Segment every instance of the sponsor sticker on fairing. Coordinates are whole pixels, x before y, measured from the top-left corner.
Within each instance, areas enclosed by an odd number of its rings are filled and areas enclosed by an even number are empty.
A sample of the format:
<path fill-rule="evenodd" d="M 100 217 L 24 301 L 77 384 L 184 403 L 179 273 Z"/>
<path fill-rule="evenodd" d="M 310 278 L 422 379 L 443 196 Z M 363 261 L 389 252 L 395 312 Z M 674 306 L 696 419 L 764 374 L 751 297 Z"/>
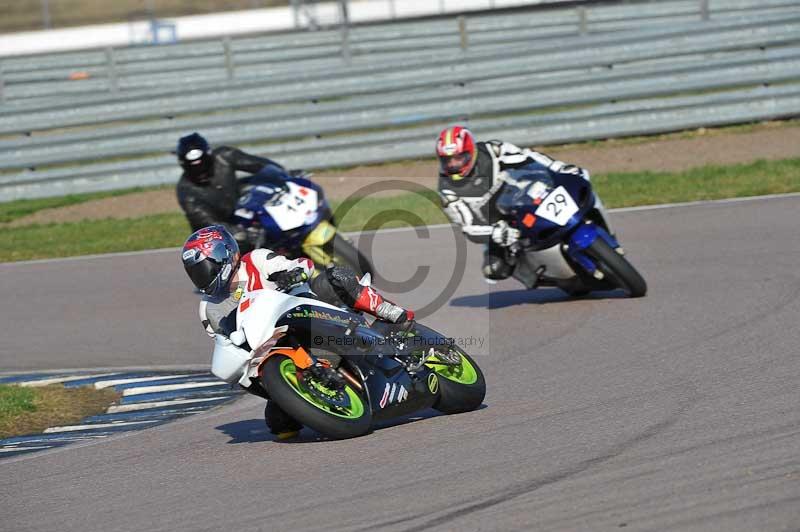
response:
<path fill-rule="evenodd" d="M 183 252 L 182 257 L 183 261 L 189 260 L 195 257 L 197 251 L 193 249 L 188 249 Z"/>
<path fill-rule="evenodd" d="M 400 403 L 404 401 L 408 398 L 408 390 L 402 385 L 398 385 L 395 383 L 386 383 L 383 395 L 378 405 L 383 408 L 392 403 Z"/>
<path fill-rule="evenodd" d="M 433 394 L 437 394 L 439 387 L 439 380 L 437 374 L 433 373 L 430 373 L 427 379 L 427 384 L 429 391 Z"/>

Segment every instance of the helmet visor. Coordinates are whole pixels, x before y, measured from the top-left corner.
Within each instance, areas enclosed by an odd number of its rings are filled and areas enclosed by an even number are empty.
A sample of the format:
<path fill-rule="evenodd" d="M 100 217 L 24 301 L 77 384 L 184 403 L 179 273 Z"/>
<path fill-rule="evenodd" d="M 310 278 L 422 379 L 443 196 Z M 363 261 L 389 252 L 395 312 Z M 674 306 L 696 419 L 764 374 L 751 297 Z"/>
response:
<path fill-rule="evenodd" d="M 186 160 L 181 162 L 181 165 L 184 169 L 187 177 L 192 181 L 199 184 L 205 184 L 211 179 L 212 158 L 205 153 L 199 150 L 192 150 L 187 155 Z M 188 159 L 189 155 L 194 155 L 194 152 L 200 152 L 196 159 Z"/>
<path fill-rule="evenodd" d="M 190 164 L 199 164 L 201 159 L 205 152 L 202 150 L 197 148 L 188 151 L 185 156 L 185 160 Z"/>
<path fill-rule="evenodd" d="M 194 284 L 201 292 L 208 294 L 216 291 L 215 283 L 222 269 L 222 265 L 214 260 L 204 259 L 192 264 L 185 265 L 187 273 Z"/>
<path fill-rule="evenodd" d="M 448 175 L 465 174 L 465 169 L 469 168 L 472 161 L 472 154 L 468 152 L 464 152 L 449 156 L 439 156 L 441 173 Z"/>

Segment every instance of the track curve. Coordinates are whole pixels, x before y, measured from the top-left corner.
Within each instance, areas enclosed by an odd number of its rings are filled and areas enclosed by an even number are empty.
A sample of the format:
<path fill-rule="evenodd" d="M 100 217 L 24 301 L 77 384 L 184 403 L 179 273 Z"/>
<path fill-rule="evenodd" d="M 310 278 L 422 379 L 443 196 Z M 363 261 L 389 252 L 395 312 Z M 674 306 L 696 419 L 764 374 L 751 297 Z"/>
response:
<path fill-rule="evenodd" d="M 355 440 L 317 443 L 309 433 L 295 443 L 274 442 L 263 427 L 261 401 L 253 397 L 170 425 L 0 463 L 0 474 L 14 481 L 0 483 L 0 530 L 208 530 L 231 529 L 420 530 L 424 529 L 649 530 L 780 530 L 800 527 L 800 422 L 797 347 L 800 343 L 800 249 L 797 226 L 800 197 L 615 213 L 612 219 L 631 258 L 651 286 L 647 298 L 631 300 L 612 297 L 569 300 L 556 291 L 524 292 L 512 281 L 489 287 L 479 279 L 480 249 L 470 245 L 466 272 L 450 302 L 425 321 L 451 335 L 476 341 L 470 349 L 487 376 L 486 408 L 456 416 L 422 416 Z M 173 250 L 160 253 L 0 266 L 4 301 L 20 302 L 2 311 L 6 328 L 0 360 L 2 370 L 157 364 L 203 364 L 211 350 L 194 315 L 196 303 Z M 453 234 L 448 228 L 437 228 L 421 239 L 412 231 L 382 233 L 375 238 L 375 266 L 393 281 L 410 277 L 421 263 L 433 268 L 424 284 L 398 299 L 418 307 L 428 303 L 436 286 L 445 286 L 453 269 Z"/>

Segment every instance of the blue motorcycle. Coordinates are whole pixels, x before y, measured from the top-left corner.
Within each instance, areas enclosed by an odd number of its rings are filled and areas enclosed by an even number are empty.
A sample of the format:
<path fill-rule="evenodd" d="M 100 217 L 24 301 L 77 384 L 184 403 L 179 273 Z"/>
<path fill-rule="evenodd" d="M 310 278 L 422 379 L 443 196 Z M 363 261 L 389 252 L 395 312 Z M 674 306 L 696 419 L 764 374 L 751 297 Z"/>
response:
<path fill-rule="evenodd" d="M 510 224 L 520 230 L 519 245 L 508 251 L 510 263 L 515 264 L 514 277 L 531 289 L 540 286 L 556 286 L 573 295 L 580 296 L 594 290 L 622 289 L 632 298 L 646 295 L 647 287 L 645 280 L 624 256 L 624 251 L 613 234 L 601 203 L 594 193 L 590 182 L 575 170 L 568 172 L 554 172 L 538 166 L 528 166 L 506 172 L 506 182 L 496 201 L 497 209 Z"/>
<path fill-rule="evenodd" d="M 318 266 L 343 265 L 353 269 L 359 275 L 372 272 L 373 268 L 369 260 L 358 250 L 354 244 L 337 230 L 331 209 L 320 186 L 303 176 L 290 174 L 269 165 L 260 172 L 242 180 L 241 193 L 236 205 L 232 222 L 250 230 L 260 231 L 260 237 L 253 247 L 266 247 L 289 258 L 308 257 Z"/>

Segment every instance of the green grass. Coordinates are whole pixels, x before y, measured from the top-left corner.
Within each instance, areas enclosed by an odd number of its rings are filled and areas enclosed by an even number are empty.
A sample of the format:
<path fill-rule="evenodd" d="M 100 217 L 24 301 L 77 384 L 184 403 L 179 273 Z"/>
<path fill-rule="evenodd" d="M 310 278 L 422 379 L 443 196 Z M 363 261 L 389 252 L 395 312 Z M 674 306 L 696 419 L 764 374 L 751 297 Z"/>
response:
<path fill-rule="evenodd" d="M 151 249 L 181 246 L 190 232 L 190 227 L 181 213 L 170 213 L 131 219 L 110 219 L 52 224 L 36 224 L 4 229 L 0 238 L 0 262 Z M 417 214 L 416 224 L 442 223 L 446 221 L 438 206 L 435 193 L 430 190 L 423 195 L 413 194 L 387 198 L 367 198 L 349 202 L 348 211 L 343 218 L 344 209 L 339 209 L 337 204 L 333 204 L 338 226 L 344 231 L 353 231 L 410 225 L 399 220 L 392 214 L 397 212 Z"/>
<path fill-rule="evenodd" d="M 26 412 L 32 412 L 36 410 L 34 403 L 35 396 L 34 389 L 0 385 L 0 423 L 7 419 L 18 416 Z"/>
<path fill-rule="evenodd" d="M 448 222 L 441 210 L 437 192 L 430 190 L 425 190 L 418 193 L 406 193 L 401 195 L 383 198 L 368 197 L 334 204 L 334 215 L 338 226 L 344 231 L 356 231 L 408 226 L 437 224 Z"/>
<path fill-rule="evenodd" d="M 49 427 L 73 424 L 90 415 L 101 413 L 119 397 L 119 393 L 112 389 L 97 390 L 92 387 L 66 388 L 61 385 L 52 385 L 32 388 L 6 385 L 0 385 L 0 439 L 21 435 L 37 433 Z"/>
<path fill-rule="evenodd" d="M 800 191 L 800 159 L 789 159 L 777 161 L 760 161 L 744 165 L 720 166 L 708 166 L 677 173 L 639 172 L 635 173 L 612 173 L 593 177 L 592 181 L 606 205 L 610 207 L 621 207 L 704 200 L 786 193 Z"/>
<path fill-rule="evenodd" d="M 26 199 L 13 201 L 4 203 L 0 203 L 0 223 L 6 223 L 45 209 L 63 207 L 83 203 L 92 200 L 124 195 L 135 192 L 140 192 L 146 190 L 151 190 L 151 188 L 137 187 L 129 189 L 80 194 L 72 194 L 64 196 L 35 199 Z"/>
<path fill-rule="evenodd" d="M 181 245 L 190 232 L 190 228 L 184 217 L 179 214 L 163 214 L 131 219 L 111 219 L 54 224 L 37 224 L 4 229 L 0 242 L 0 258 L 2 262 L 44 258 L 140 250 Z"/>
<path fill-rule="evenodd" d="M 640 172 L 599 175 L 593 177 L 594 186 L 608 207 L 618 207 L 750 196 L 800 191 L 800 158 L 778 161 L 760 161 L 750 164 L 721 167 L 711 166 L 675 173 Z M 176 213 L 150 216 L 127 220 L 102 220 L 5 228 L 0 237 L 0 262 L 180 246 L 191 230 L 182 215 Z M 413 225 L 443 223 L 447 221 L 438 207 L 435 191 L 425 191 L 420 194 L 408 193 L 392 197 L 370 197 L 334 206 L 337 223 L 344 232 Z"/>

